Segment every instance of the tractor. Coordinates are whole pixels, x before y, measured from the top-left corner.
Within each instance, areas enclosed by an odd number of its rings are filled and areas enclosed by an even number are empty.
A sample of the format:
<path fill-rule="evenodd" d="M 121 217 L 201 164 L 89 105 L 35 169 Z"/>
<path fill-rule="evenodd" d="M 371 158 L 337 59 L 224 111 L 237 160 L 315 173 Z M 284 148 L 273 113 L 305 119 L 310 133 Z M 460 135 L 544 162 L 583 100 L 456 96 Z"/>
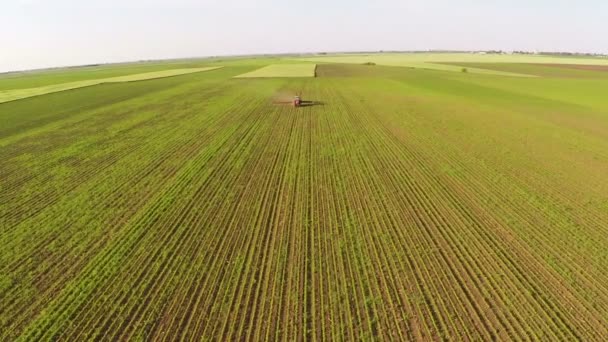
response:
<path fill-rule="evenodd" d="M 282 105 L 291 105 L 296 108 L 316 105 L 320 105 L 323 103 L 316 101 L 311 101 L 307 100 L 307 101 L 302 100 L 301 96 L 300 95 L 296 95 L 291 99 L 293 100 L 289 100 L 289 97 L 283 97 L 283 99 L 279 98 L 275 98 L 273 101 L 273 104 Z"/>

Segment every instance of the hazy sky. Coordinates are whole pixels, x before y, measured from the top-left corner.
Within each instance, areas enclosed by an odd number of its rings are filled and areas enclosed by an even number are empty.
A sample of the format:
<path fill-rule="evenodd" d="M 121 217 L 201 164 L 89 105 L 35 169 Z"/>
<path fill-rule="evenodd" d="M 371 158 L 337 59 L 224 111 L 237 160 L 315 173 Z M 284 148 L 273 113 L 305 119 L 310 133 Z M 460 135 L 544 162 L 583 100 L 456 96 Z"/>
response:
<path fill-rule="evenodd" d="M 366 50 L 479 49 L 577 51 L 608 53 L 608 1 L 604 0 L 380 0 L 371 1 L 347 0 L 309 0 L 303 1 L 251 0 L 0 0 L 0 71 L 93 63 L 230 54 Z"/>

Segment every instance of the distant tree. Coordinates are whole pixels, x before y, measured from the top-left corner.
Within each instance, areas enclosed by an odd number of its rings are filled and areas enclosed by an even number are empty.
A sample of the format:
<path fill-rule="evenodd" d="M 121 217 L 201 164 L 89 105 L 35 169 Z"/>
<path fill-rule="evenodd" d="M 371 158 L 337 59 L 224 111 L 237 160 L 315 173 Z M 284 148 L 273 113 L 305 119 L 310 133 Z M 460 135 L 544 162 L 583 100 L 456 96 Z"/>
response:
<path fill-rule="evenodd" d="M 464 73 L 468 73 L 468 69 L 466 68 L 462 68 L 461 72 Z"/>

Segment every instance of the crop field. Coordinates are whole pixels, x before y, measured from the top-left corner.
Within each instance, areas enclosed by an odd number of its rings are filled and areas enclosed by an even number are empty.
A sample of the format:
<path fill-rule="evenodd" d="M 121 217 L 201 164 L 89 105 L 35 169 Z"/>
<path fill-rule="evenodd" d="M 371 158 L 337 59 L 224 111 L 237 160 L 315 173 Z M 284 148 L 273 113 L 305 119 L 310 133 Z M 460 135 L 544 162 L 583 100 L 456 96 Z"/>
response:
<path fill-rule="evenodd" d="M 236 76 L 238 78 L 263 78 L 286 77 L 315 77 L 316 64 L 310 63 L 294 63 L 290 64 L 272 64 L 250 72 Z"/>
<path fill-rule="evenodd" d="M 358 58 L 362 58 L 366 57 L 381 60 L 399 60 L 415 62 L 444 63 L 454 62 L 473 63 L 505 63 L 528 64 L 551 64 L 574 65 L 601 65 L 608 66 L 608 59 L 604 57 L 590 57 L 586 58 L 580 57 L 570 57 L 539 55 L 505 54 L 483 54 L 461 53 L 378 53 L 374 54 L 346 54 L 336 55 L 318 56 L 313 58 L 345 58 L 349 57 Z"/>
<path fill-rule="evenodd" d="M 312 62 L 325 63 L 341 63 L 356 64 L 373 63 L 386 66 L 396 66 L 434 70 L 461 72 L 463 66 L 467 67 L 467 72 L 481 74 L 490 74 L 515 77 L 535 77 L 534 73 L 515 72 L 507 69 L 493 68 L 486 68 L 490 64 L 515 64 L 519 66 L 524 66 L 537 64 L 570 66 L 583 64 L 587 65 L 608 67 L 608 58 L 590 58 L 584 59 L 572 57 L 562 57 L 531 55 L 474 54 L 454 53 L 417 53 L 413 54 L 397 53 L 383 53 L 381 54 L 348 54 L 310 57 L 298 59 Z"/>
<path fill-rule="evenodd" d="M 536 75 L 531 78 L 354 64 L 317 64 L 315 78 L 235 78 L 262 66 L 284 62 L 271 59 L 203 62 L 191 66 L 224 68 L 138 82 L 109 83 L 0 103 L 0 340 L 286 340 L 490 340 L 603 341 L 608 339 L 608 176 L 608 73 L 603 71 L 517 63 L 477 65 L 501 71 Z M 272 103 L 273 97 L 295 92 L 315 104 L 299 108 Z M 76 70 L 53 74 L 63 83 Z M 29 75 L 28 88 L 36 87 L 37 75 Z M 37 81 L 48 86 L 51 76 L 44 74 Z"/>
<path fill-rule="evenodd" d="M 98 79 L 86 80 L 55 84 L 32 88 L 20 89 L 0 90 L 0 103 L 12 101 L 30 97 L 79 88 L 92 86 L 107 83 L 111 83 L 130 82 L 148 80 L 158 78 L 171 77 L 191 73 L 213 70 L 220 67 L 206 67 L 204 68 L 198 68 L 176 69 L 165 70 L 129 75 Z"/>

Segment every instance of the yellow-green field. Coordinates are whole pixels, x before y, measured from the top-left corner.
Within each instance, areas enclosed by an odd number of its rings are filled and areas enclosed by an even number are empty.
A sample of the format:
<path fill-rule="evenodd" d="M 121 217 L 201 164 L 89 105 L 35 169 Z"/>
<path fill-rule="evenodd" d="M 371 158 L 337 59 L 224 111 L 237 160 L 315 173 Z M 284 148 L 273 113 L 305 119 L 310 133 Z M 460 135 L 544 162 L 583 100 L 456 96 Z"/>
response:
<path fill-rule="evenodd" d="M 122 76 L 98 79 L 86 80 L 64 83 L 56 84 L 33 88 L 6 90 L 0 90 L 0 103 L 12 101 L 40 95 L 91 86 L 107 83 L 111 83 L 130 82 L 169 77 L 198 72 L 214 70 L 220 67 L 204 67 L 202 68 L 172 69 Z"/>
<path fill-rule="evenodd" d="M 298 64 L 275 64 L 269 65 L 253 71 L 235 77 L 239 78 L 262 78 L 285 77 L 315 77 L 316 64 L 308 63 L 302 63 Z"/>
<path fill-rule="evenodd" d="M 539 55 L 519 55 L 491 54 L 449 53 L 384 53 L 380 54 L 347 54 L 319 56 L 297 59 L 301 60 L 320 63 L 341 63 L 356 64 L 373 63 L 386 66 L 397 66 L 423 69 L 447 71 L 462 72 L 463 67 L 467 67 L 467 72 L 474 73 L 521 77 L 535 77 L 529 74 L 486 69 L 481 65 L 474 67 L 467 65 L 459 66 L 458 63 L 514 63 L 537 64 L 576 64 L 599 65 L 608 65 L 608 59 L 592 58 L 558 57 Z"/>

